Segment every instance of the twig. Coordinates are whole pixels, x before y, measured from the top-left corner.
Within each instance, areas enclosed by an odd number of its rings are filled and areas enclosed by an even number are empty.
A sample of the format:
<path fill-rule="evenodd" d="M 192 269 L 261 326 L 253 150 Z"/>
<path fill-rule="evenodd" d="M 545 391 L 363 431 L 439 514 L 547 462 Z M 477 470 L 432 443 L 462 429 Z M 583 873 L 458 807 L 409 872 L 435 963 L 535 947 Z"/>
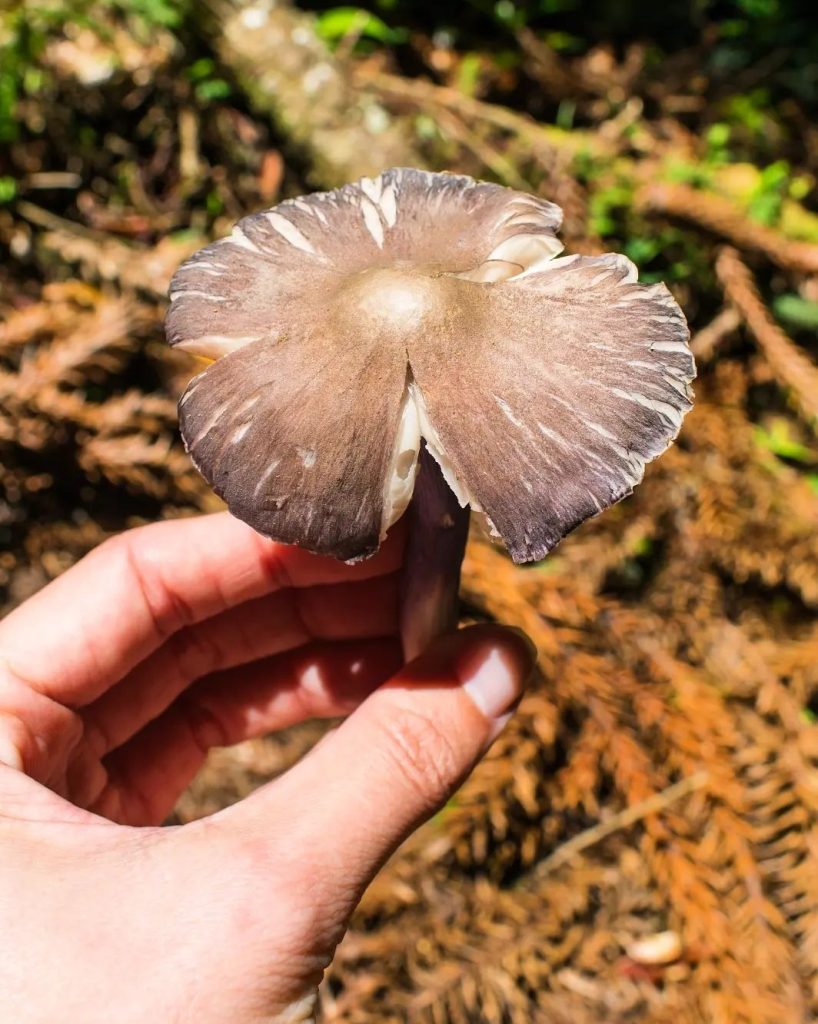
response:
<path fill-rule="evenodd" d="M 517 171 L 513 164 L 476 133 L 467 127 L 459 117 L 447 110 L 439 110 L 436 115 L 438 123 L 446 134 L 467 149 L 504 184 L 523 191 L 529 191 L 531 187 L 529 182 Z"/>
<path fill-rule="evenodd" d="M 178 114 L 179 160 L 179 171 L 185 195 L 195 190 L 200 180 L 202 170 L 200 154 L 199 125 L 197 114 L 192 108 L 183 107 Z"/>
<path fill-rule="evenodd" d="M 79 223 L 59 216 L 27 200 L 19 200 L 15 205 L 16 212 L 26 220 L 36 226 L 51 231 L 62 231 L 98 241 L 108 240 L 109 236 Z"/>
<path fill-rule="evenodd" d="M 545 88 L 549 94 L 559 99 L 575 99 L 582 94 L 604 98 L 612 103 L 619 103 L 628 97 L 633 98 L 636 80 L 643 68 L 645 60 L 644 45 L 630 44 L 622 64 L 615 64 L 612 58 L 598 52 L 596 56 L 604 56 L 601 68 L 592 54 L 568 61 L 545 43 L 527 26 L 515 32 L 520 48 L 530 61 L 530 72 Z"/>
<path fill-rule="evenodd" d="M 728 299 L 735 307 L 756 339 L 775 376 L 788 390 L 792 402 L 814 429 L 818 423 L 818 369 L 780 327 L 769 312 L 759 295 L 753 277 L 736 250 L 731 247 L 724 247 L 716 260 L 716 271 Z"/>
<path fill-rule="evenodd" d="M 555 851 L 536 865 L 533 873 L 539 878 L 551 873 L 572 859 L 578 854 L 608 837 L 618 831 L 628 828 L 645 817 L 661 812 L 669 806 L 705 785 L 709 777 L 707 772 L 701 771 L 674 784 L 646 799 L 621 811 L 605 822 L 601 822 L 578 834 L 559 846 Z"/>
<path fill-rule="evenodd" d="M 697 361 L 704 362 L 709 360 L 724 340 L 734 333 L 740 325 L 741 318 L 737 310 L 731 306 L 725 306 L 714 318 L 711 322 L 692 336 L 690 347 Z"/>
<path fill-rule="evenodd" d="M 352 19 L 349 27 L 340 40 L 334 51 L 335 60 L 341 64 L 347 62 L 352 58 L 356 45 L 360 40 L 370 15 L 365 10 L 360 10 Z"/>
<path fill-rule="evenodd" d="M 413 106 L 426 108 L 430 105 L 451 109 L 466 121 L 480 121 L 517 136 L 529 143 L 548 147 L 552 150 L 585 151 L 598 155 L 612 154 L 611 148 L 594 135 L 578 130 L 569 133 L 540 124 L 527 115 L 517 113 L 507 108 L 470 97 L 451 87 L 437 85 L 422 79 L 408 79 L 382 72 L 373 73 L 369 70 L 359 70 L 356 75 L 359 82 L 370 86 L 383 95 L 409 103 Z"/>
<path fill-rule="evenodd" d="M 152 247 L 124 241 L 109 233 L 103 233 L 57 215 L 25 200 L 16 203 L 16 212 L 35 226 L 45 229 L 37 238 L 45 249 L 56 254 L 64 263 L 80 263 L 88 275 L 106 280 L 117 280 L 124 289 L 131 289 L 164 299 L 170 279 L 179 262 L 198 248 L 202 241 L 192 238 L 178 240 L 168 237 Z"/>
<path fill-rule="evenodd" d="M 213 15 L 208 25 L 220 60 L 231 70 L 254 110 L 273 119 L 280 131 L 308 158 L 313 184 L 329 187 L 397 165 L 423 166 L 424 160 L 415 142 L 412 120 L 390 114 L 372 94 L 355 87 L 350 62 L 330 53 L 315 31 L 315 18 L 297 10 L 285 0 L 207 0 Z"/>
<path fill-rule="evenodd" d="M 578 93 L 588 91 L 588 83 L 579 75 L 573 74 L 572 70 L 558 53 L 541 41 L 529 27 L 523 27 L 515 34 L 521 49 L 531 62 L 531 73 L 546 89 L 551 96 L 560 99 L 575 99 Z"/>
<path fill-rule="evenodd" d="M 818 273 L 818 245 L 789 239 L 769 227 L 755 223 L 730 200 L 680 184 L 654 183 L 643 188 L 636 196 L 637 204 L 646 210 L 660 211 L 692 221 L 709 230 L 724 236 L 740 247 L 762 252 L 777 265 L 797 272 Z"/>
<path fill-rule="evenodd" d="M 75 190 L 82 185 L 82 177 L 78 174 L 72 172 L 54 171 L 41 171 L 28 174 L 23 180 L 22 184 L 24 189 L 42 189 L 46 190 L 57 189 Z"/>

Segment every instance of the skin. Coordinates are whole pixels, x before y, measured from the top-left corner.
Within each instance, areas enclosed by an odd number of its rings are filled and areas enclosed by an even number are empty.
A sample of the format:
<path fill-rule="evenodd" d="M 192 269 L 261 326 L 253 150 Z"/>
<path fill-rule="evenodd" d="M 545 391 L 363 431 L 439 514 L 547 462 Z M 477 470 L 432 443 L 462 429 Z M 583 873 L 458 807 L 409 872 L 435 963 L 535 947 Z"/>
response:
<path fill-rule="evenodd" d="M 403 541 L 400 524 L 374 559 L 350 566 L 270 542 L 226 514 L 143 527 L 107 542 L 0 623 L 0 929 L 6 939 L 0 969 L 4 1019 L 31 1022 L 244 1024 L 313 1020 L 317 986 L 368 882 L 403 839 L 448 799 L 502 728 L 534 665 L 530 644 L 515 632 L 492 626 L 473 627 L 440 640 L 419 659 L 402 668 L 397 637 L 397 600 Z M 225 811 L 182 827 L 159 827 L 213 746 L 229 745 L 312 717 L 349 716 L 289 772 Z"/>

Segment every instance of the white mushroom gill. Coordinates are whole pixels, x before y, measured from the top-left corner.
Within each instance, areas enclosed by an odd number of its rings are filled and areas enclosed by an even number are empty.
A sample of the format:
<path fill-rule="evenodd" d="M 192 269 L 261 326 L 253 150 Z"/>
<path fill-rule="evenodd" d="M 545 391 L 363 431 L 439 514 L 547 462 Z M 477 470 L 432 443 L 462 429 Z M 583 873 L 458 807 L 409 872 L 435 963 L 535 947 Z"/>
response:
<path fill-rule="evenodd" d="M 201 358 L 216 360 L 260 339 L 259 336 L 228 337 L 221 335 L 205 334 L 194 339 L 180 343 L 177 347 Z"/>
<path fill-rule="evenodd" d="M 455 495 L 461 507 L 469 505 L 476 511 L 482 511 L 479 504 L 473 497 L 463 482 L 458 479 L 443 446 L 437 431 L 430 419 L 422 393 L 416 383 L 410 381 L 409 390 L 418 410 L 421 434 L 426 442 L 428 450 L 440 467 L 442 475 L 449 487 Z"/>
<path fill-rule="evenodd" d="M 387 475 L 384 494 L 381 534 L 382 539 L 391 525 L 399 519 L 409 504 L 414 488 L 417 472 L 421 438 L 418 407 L 407 385 L 401 404 L 400 417 Z"/>
<path fill-rule="evenodd" d="M 487 284 L 501 281 L 546 269 L 563 249 L 562 243 L 554 235 L 518 233 L 507 238 L 493 249 L 482 263 L 478 267 L 452 275 L 459 278 Z M 517 218 L 525 215 L 519 214 L 506 223 L 514 225 Z"/>
<path fill-rule="evenodd" d="M 461 480 L 457 477 L 437 431 L 430 419 L 421 390 L 410 377 L 402 400 L 399 423 L 394 444 L 385 486 L 381 538 L 385 537 L 388 530 L 401 516 L 407 508 L 413 493 L 418 471 L 418 462 L 422 440 L 437 463 L 447 484 L 456 497 L 461 509 L 470 506 L 474 511 L 482 512 L 480 505 Z"/>

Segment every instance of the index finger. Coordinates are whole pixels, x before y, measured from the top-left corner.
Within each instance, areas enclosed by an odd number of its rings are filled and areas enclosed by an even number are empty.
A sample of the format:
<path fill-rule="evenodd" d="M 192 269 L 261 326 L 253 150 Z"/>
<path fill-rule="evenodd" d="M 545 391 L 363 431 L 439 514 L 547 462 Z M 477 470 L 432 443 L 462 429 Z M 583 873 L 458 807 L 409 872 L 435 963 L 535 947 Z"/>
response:
<path fill-rule="evenodd" d="M 397 571 L 402 561 L 404 528 L 394 527 L 378 553 L 370 559 L 351 565 L 266 539 L 226 512 L 201 517 L 166 521 L 128 531 L 104 543 L 0 622 L 0 666 L 37 691 L 74 708 L 94 700 L 178 630 L 283 587 L 305 587 L 360 580 Z"/>

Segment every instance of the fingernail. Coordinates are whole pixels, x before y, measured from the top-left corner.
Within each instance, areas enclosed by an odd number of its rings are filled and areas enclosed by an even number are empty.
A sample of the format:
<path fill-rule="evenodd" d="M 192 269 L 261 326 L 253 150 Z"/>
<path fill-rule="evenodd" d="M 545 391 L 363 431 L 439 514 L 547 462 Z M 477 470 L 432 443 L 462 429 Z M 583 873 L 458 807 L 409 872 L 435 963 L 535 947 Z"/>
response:
<path fill-rule="evenodd" d="M 520 644 L 519 635 L 503 637 L 503 642 L 485 646 L 479 661 L 470 662 L 464 669 L 461 678 L 463 688 L 483 714 L 490 719 L 496 719 L 509 711 L 524 689 L 535 663 L 535 658 L 532 654 L 530 640 Z"/>
<path fill-rule="evenodd" d="M 486 748 L 492 745 L 505 728 L 513 716 L 514 711 L 512 710 L 503 714 L 494 721 L 485 744 Z"/>
<path fill-rule="evenodd" d="M 530 662 L 529 672 L 533 671 L 538 659 L 539 653 L 536 645 L 529 635 L 520 628 L 515 626 L 504 626 L 503 628 L 518 637 L 524 643 Z"/>

